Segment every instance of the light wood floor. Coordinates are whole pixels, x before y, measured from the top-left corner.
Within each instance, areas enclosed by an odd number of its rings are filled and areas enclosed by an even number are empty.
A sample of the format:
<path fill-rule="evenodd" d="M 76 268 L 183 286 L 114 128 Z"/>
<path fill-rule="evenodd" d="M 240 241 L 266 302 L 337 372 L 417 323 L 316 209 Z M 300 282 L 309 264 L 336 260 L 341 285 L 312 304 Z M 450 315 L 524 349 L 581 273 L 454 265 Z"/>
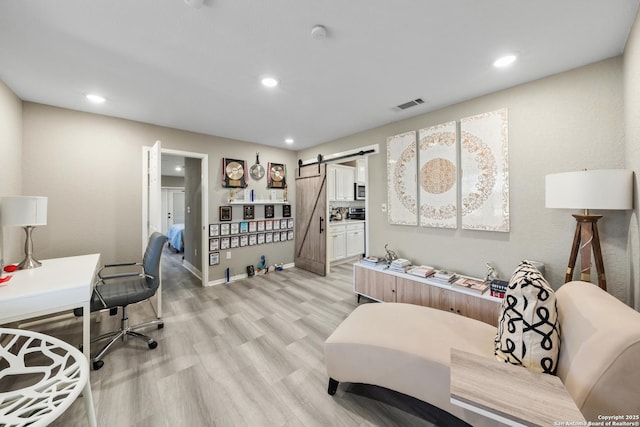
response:
<path fill-rule="evenodd" d="M 159 343 L 156 350 L 148 350 L 146 344 L 134 339 L 119 345 L 106 356 L 104 368 L 90 373 L 98 426 L 434 426 L 462 425 L 462 423 L 422 402 L 382 388 L 356 384 L 341 384 L 335 397 L 326 393 L 328 380 L 323 361 L 323 343 L 330 333 L 357 306 L 352 290 L 352 272 L 349 264 L 336 268 L 329 277 L 321 277 L 296 268 L 258 276 L 229 284 L 205 288 L 179 265 L 181 256 L 164 251 L 163 260 L 163 301 L 165 328 L 148 331 Z M 81 342 L 81 321 L 76 319 L 40 326 L 39 330 L 72 342 Z M 86 426 L 84 407 L 80 399 L 53 424 L 59 426 Z M 92 335 L 118 328 L 119 316 L 111 317 L 103 312 L 100 323 L 92 322 Z M 131 324 L 138 323 L 152 317 L 148 302 L 129 307 Z"/>

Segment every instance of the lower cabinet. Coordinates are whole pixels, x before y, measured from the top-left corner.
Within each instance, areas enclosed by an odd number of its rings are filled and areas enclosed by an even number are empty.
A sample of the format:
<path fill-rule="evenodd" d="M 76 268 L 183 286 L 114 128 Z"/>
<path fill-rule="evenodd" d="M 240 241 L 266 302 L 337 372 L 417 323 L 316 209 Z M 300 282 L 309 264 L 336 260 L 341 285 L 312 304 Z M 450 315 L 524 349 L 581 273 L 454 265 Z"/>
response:
<path fill-rule="evenodd" d="M 356 264 L 354 268 L 354 293 L 384 302 L 393 302 L 406 303 L 427 306 L 456 313 L 461 315 L 479 320 L 497 327 L 498 315 L 501 303 L 499 299 L 485 295 L 473 295 L 429 284 L 418 278 L 404 277 L 384 271 L 369 268 Z"/>
<path fill-rule="evenodd" d="M 328 228 L 327 245 L 328 261 L 331 262 L 364 254 L 365 243 L 364 236 L 364 222 L 348 223 L 330 224 Z"/>

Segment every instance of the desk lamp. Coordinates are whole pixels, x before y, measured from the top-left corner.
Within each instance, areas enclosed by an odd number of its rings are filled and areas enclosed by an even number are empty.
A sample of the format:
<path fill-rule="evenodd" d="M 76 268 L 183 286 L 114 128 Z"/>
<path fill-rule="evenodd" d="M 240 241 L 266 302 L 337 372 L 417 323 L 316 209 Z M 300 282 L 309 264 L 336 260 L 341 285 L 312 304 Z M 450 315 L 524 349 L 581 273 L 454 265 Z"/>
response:
<path fill-rule="evenodd" d="M 23 196 L 11 196 L 0 199 L 0 220 L 3 226 L 23 226 L 26 234 L 25 249 L 25 258 L 18 264 L 18 268 L 23 269 L 29 269 L 41 266 L 40 262 L 33 258 L 32 254 L 33 250 L 32 233 L 35 226 L 47 225 L 47 197 Z"/>
<path fill-rule="evenodd" d="M 574 269 L 579 249 L 581 254 L 581 273 L 580 280 L 590 281 L 591 261 L 591 251 L 593 247 L 593 254 L 598 275 L 598 286 L 606 291 L 606 280 L 597 224 L 602 215 L 591 215 L 589 209 L 608 210 L 628 210 L 632 208 L 633 171 L 621 169 L 608 169 L 606 170 L 585 170 L 581 171 L 551 174 L 546 176 L 546 188 L 545 207 L 550 208 L 573 209 L 584 209 L 584 214 L 572 214 L 577 222 L 576 229 L 565 278 L 565 283 L 572 280 Z"/>

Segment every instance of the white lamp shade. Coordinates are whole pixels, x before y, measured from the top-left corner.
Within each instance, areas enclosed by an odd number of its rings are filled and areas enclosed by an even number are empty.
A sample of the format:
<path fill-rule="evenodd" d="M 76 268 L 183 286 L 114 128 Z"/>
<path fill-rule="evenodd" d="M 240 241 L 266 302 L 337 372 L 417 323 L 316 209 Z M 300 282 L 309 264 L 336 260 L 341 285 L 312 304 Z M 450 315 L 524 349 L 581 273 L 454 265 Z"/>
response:
<path fill-rule="evenodd" d="M 608 169 L 604 170 L 591 170 L 551 174 L 546 176 L 545 207 L 550 208 L 581 209 L 612 210 L 628 210 L 632 208 L 633 171 L 621 169 Z"/>
<path fill-rule="evenodd" d="M 0 199 L 0 220 L 3 226 L 39 226 L 47 224 L 47 197 L 25 196 L 11 196 Z"/>

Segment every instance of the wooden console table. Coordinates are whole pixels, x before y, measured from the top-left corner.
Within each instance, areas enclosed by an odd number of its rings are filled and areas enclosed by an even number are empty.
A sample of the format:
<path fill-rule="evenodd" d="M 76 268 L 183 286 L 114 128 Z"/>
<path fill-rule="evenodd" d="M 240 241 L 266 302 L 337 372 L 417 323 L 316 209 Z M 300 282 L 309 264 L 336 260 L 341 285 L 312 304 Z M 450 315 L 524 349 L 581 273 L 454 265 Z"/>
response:
<path fill-rule="evenodd" d="M 427 306 L 456 313 L 468 317 L 473 318 L 497 327 L 498 315 L 502 301 L 498 298 L 490 296 L 488 292 L 480 295 L 461 289 L 431 281 L 427 278 L 371 267 L 359 263 L 354 265 L 353 274 L 354 291 L 358 296 L 362 295 L 374 300 L 384 302 L 396 302 Z"/>
<path fill-rule="evenodd" d="M 553 426 L 563 422 L 574 422 L 578 425 L 588 425 L 561 381 L 557 376 L 534 372 L 522 367 L 482 357 L 452 348 L 450 370 L 451 374 L 450 391 L 452 403 L 490 418 L 511 426 Z"/>

